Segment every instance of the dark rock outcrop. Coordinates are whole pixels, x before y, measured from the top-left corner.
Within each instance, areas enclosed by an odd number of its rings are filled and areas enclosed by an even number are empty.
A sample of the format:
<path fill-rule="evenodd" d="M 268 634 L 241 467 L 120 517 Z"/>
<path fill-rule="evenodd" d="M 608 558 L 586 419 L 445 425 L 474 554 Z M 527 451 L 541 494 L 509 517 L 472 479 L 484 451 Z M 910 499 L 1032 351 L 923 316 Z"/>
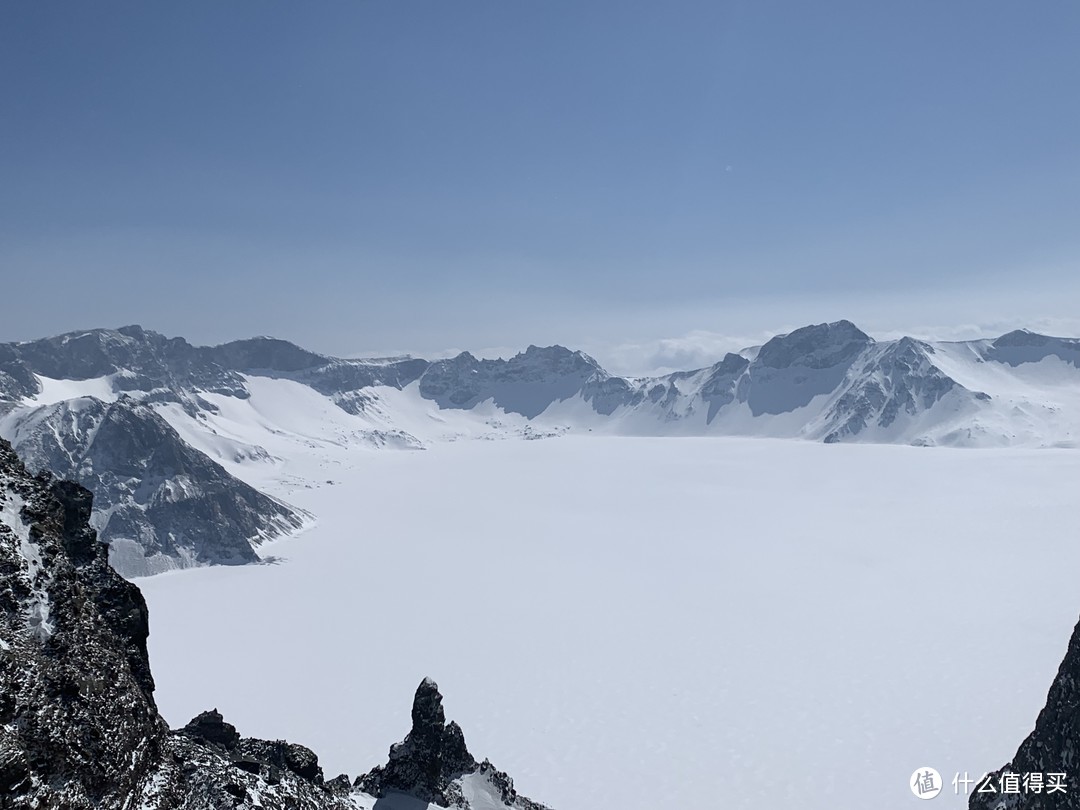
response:
<path fill-rule="evenodd" d="M 406 794 L 431 804 L 468 810 L 471 806 L 463 788 L 463 777 L 479 777 L 488 794 L 497 794 L 503 803 L 514 810 L 546 810 L 543 806 L 517 794 L 509 777 L 486 761 L 479 765 L 468 751 L 461 728 L 454 722 L 447 723 L 438 686 L 432 679 L 426 677 L 416 690 L 412 711 L 412 728 L 403 741 L 391 746 L 388 763 L 357 779 L 356 786 L 366 793 L 381 798 L 396 793 Z"/>
<path fill-rule="evenodd" d="M 749 366 L 749 361 L 742 356 L 728 353 L 723 360 L 710 368 L 700 390 L 702 399 L 708 406 L 707 421 L 711 423 L 720 409 L 734 401 L 738 390 L 738 383 L 740 378 Z"/>
<path fill-rule="evenodd" d="M 579 351 L 572 351 L 560 346 L 543 347 L 531 346 L 508 360 L 481 360 L 466 351 L 450 359 L 432 362 L 420 377 L 419 392 L 424 398 L 435 401 L 441 408 L 467 409 L 489 399 L 507 412 L 520 414 L 530 419 L 540 414 L 553 403 L 577 395 L 590 380 L 607 377 L 596 361 Z"/>
<path fill-rule="evenodd" d="M 268 741 L 251 738 L 242 738 L 238 744 L 238 750 L 244 757 L 263 763 L 272 768 L 290 772 L 311 783 L 320 784 L 324 781 L 323 771 L 314 752 L 304 746 L 280 740 Z"/>
<path fill-rule="evenodd" d="M 969 798 L 969 810 L 1080 810 L 1080 781 L 1077 770 L 1080 756 L 1080 622 L 1074 629 L 1066 653 L 1048 693 L 1046 704 L 1038 716 L 1033 730 L 1021 744 L 1011 761 L 990 775 L 987 792 L 975 792 Z M 1002 793 L 1002 781 L 1010 773 L 1020 785 L 1020 793 Z M 1039 774 L 1041 778 L 1040 792 L 1031 791 L 1026 779 L 1028 774 Z M 1050 780 L 1062 782 L 1064 790 L 1048 789 Z M 991 794 L 989 787 L 997 791 Z"/>
<path fill-rule="evenodd" d="M 204 348 L 207 357 L 224 368 L 245 374 L 291 379 L 309 386 L 328 397 L 346 412 L 357 414 L 363 412 L 367 403 L 365 397 L 357 395 L 364 389 L 379 386 L 387 386 L 400 389 L 420 378 L 430 364 L 425 360 L 408 357 L 380 359 L 341 359 L 313 353 L 286 341 L 267 337 L 260 337 Z"/>
<path fill-rule="evenodd" d="M 193 346 L 182 338 L 168 338 L 158 333 L 134 325 L 115 329 L 97 329 L 66 334 L 23 343 L 7 344 L 0 348 L 0 370 L 10 375 L 34 373 L 53 379 L 83 380 L 109 376 L 114 391 L 159 392 L 163 399 L 180 401 L 182 392 L 211 392 L 240 397 L 247 397 L 242 377 L 234 371 L 225 369 L 201 348 Z M 34 379 L 32 392 L 36 393 L 39 387 Z"/>
<path fill-rule="evenodd" d="M 476 770 L 477 764 L 467 749 L 462 731 L 456 723 L 446 723 L 441 697 L 436 682 L 425 678 L 416 691 L 412 712 L 412 728 L 403 741 L 391 746 L 388 764 L 375 769 L 357 783 L 371 795 L 382 796 L 391 791 L 407 793 L 428 802 L 448 807 L 452 797 L 447 793 L 453 781 Z"/>
<path fill-rule="evenodd" d="M 108 564 L 105 546 L 98 544 L 89 523 L 91 495 L 83 488 L 45 476 L 31 477 L 6 442 L 0 441 L 0 646 L 0 804 L 4 806 L 80 807 L 107 806 L 116 796 L 134 794 L 163 752 L 168 730 L 156 712 L 146 646 L 148 627 L 146 604 L 137 588 L 117 575 Z"/>
<path fill-rule="evenodd" d="M 198 715 L 178 732 L 194 740 L 217 746 L 228 752 L 235 751 L 240 743 L 241 737 L 234 726 L 226 722 L 216 708 Z"/>
<path fill-rule="evenodd" d="M 848 370 L 857 359 L 874 341 L 850 322 L 843 321 L 809 326 L 773 338 L 764 344 L 740 381 L 738 392 L 739 399 L 747 402 L 753 415 L 786 413 L 807 405 L 817 396 L 834 391 L 844 379 Z"/>
<path fill-rule="evenodd" d="M 1049 357 L 1055 357 L 1080 368 L 1080 339 L 1058 338 L 1043 335 L 1026 330 L 1016 330 L 996 338 L 984 352 L 986 359 L 1007 364 L 1014 367 L 1026 363 L 1037 363 Z"/>
<path fill-rule="evenodd" d="M 204 454 L 184 442 L 176 431 L 150 406 L 125 396 L 109 404 L 89 396 L 27 411 L 12 431 L 13 445 L 26 464 L 34 471 L 47 470 L 60 477 L 73 479 L 93 492 L 97 511 L 93 520 L 102 540 L 110 544 L 112 564 L 126 576 L 144 575 L 180 565 L 250 563 L 259 559 L 253 547 L 262 541 L 294 531 L 304 523 L 302 514 L 242 482 Z"/>
<path fill-rule="evenodd" d="M 848 365 L 874 340 L 849 321 L 841 320 L 836 322 L 819 324 L 799 328 L 790 333 L 773 337 L 762 346 L 755 359 L 758 365 L 775 369 L 788 368 L 795 366 L 812 369 L 825 369 Z"/>
<path fill-rule="evenodd" d="M 243 738 L 232 724 L 226 722 L 218 710 L 214 709 L 199 714 L 175 734 L 213 748 L 227 755 L 233 766 L 248 773 L 260 775 L 273 784 L 279 784 L 286 772 L 314 785 L 321 785 L 323 781 L 323 772 L 313 751 L 303 746 L 281 740 L 270 741 L 253 738 Z"/>
<path fill-rule="evenodd" d="M 193 346 L 182 338 L 171 338 L 135 325 L 115 329 L 96 329 L 21 343 L 0 344 L 0 401 L 14 401 L 37 394 L 41 388 L 34 374 L 53 379 L 84 380 L 106 377 L 112 392 L 136 394 L 142 400 L 156 402 L 178 402 L 193 411 L 214 408 L 197 395 L 210 392 L 240 398 L 249 397 L 243 374 L 288 378 L 300 381 L 331 397 L 376 385 L 402 387 L 419 378 L 429 362 L 412 358 L 392 358 L 384 360 L 351 360 L 335 358 L 311 352 L 284 340 L 263 337 L 241 340 L 214 346 Z"/>
<path fill-rule="evenodd" d="M 147 650 L 148 610 L 140 591 L 110 568 L 106 549 L 90 526 L 92 493 L 77 484 L 29 472 L 6 441 L 0 440 L 0 808 L 15 810 L 204 810 L 208 808 L 262 808 L 266 810 L 356 810 L 371 803 L 353 790 L 344 774 L 326 783 L 314 752 L 295 743 L 245 738 L 215 709 L 198 715 L 182 729 L 171 732 L 157 711 Z M 414 732 L 392 753 L 391 764 L 368 775 L 372 786 L 451 801 L 459 808 L 470 808 L 460 777 L 478 776 L 485 797 L 495 796 L 510 810 L 545 810 L 517 795 L 509 778 L 486 763 L 478 766 L 466 749 L 460 727 L 445 723 L 437 687 L 426 680 L 413 707 Z"/>
<path fill-rule="evenodd" d="M 263 808 L 355 808 L 347 797 L 325 791 L 315 755 L 290 743 L 243 739 L 215 711 L 201 715 L 182 731 L 171 733 L 157 711 L 147 651 L 148 611 L 139 589 L 119 576 L 108 563 L 106 549 L 90 526 L 91 494 L 75 483 L 57 481 L 48 474 L 30 475 L 8 444 L 0 439 L 0 808 L 120 809 L 133 807 L 200 810 L 239 806 L 257 790 Z M 245 760 L 257 763 L 254 773 L 237 765 Z"/>
<path fill-rule="evenodd" d="M 11 344 L 0 344 L 0 400 L 8 400 L 12 401 L 33 396 L 39 392 L 40 388 L 38 381 L 32 370 L 20 357 L 16 346 Z"/>

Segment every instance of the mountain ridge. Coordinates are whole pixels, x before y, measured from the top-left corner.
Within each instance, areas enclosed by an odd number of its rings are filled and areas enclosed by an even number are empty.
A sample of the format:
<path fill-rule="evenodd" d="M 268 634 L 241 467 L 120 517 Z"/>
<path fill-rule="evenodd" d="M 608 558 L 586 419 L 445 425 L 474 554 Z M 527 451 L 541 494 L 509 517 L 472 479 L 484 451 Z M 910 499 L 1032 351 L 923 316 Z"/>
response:
<path fill-rule="evenodd" d="M 641 436 L 712 435 L 961 447 L 1076 447 L 1080 442 L 1080 339 L 1051 337 L 1024 330 L 973 341 L 876 340 L 847 319 L 803 327 L 701 368 L 642 377 L 612 375 L 586 353 L 561 346 L 530 346 L 509 358 L 481 359 L 466 351 L 446 359 L 398 358 L 347 359 L 311 352 L 285 340 L 266 336 L 201 347 L 136 326 L 73 332 L 40 340 L 0 344 L 0 431 L 34 467 L 77 478 L 97 494 L 96 526 L 131 558 L 114 560 L 129 577 L 179 565 L 254 562 L 260 542 L 294 532 L 310 518 L 288 504 L 288 492 L 317 481 L 288 481 L 289 458 L 299 453 L 332 456 L 365 449 L 426 447 L 463 438 L 549 438 L 569 433 Z M 136 475 L 117 475 L 94 454 L 92 428 L 113 413 L 122 414 L 145 441 L 131 445 L 139 480 L 155 480 L 156 500 L 135 484 Z M 221 517 L 219 537 L 205 543 L 173 510 L 147 509 L 186 492 L 191 513 Z"/>
<path fill-rule="evenodd" d="M 533 420 L 557 402 L 579 395 L 603 416 L 650 401 L 655 404 L 677 383 L 707 373 L 709 386 L 700 393 L 709 401 L 709 425 L 720 407 L 736 399 L 747 403 L 753 416 L 785 414 L 844 386 L 846 373 L 873 352 L 893 350 L 893 362 L 906 362 L 909 379 L 921 362 L 943 388 L 959 384 L 934 363 L 935 345 L 966 348 L 981 362 L 995 362 L 1013 368 L 1055 357 L 1080 369 L 1080 339 L 1053 337 L 1018 329 L 995 338 L 966 341 L 925 341 L 909 337 L 877 342 L 850 321 L 811 325 L 772 338 L 750 353 L 730 354 L 710 366 L 654 376 L 628 377 L 611 374 L 587 354 L 557 345 L 542 347 L 531 345 L 511 358 L 479 359 L 467 351 L 439 361 L 416 358 L 341 358 L 309 351 L 280 338 L 258 337 L 201 347 L 136 326 L 74 332 L 39 340 L 0 344 L 0 402 L 11 404 L 41 394 L 40 377 L 80 381 L 105 378 L 113 393 L 130 393 L 151 402 L 177 402 L 190 411 L 214 410 L 202 394 L 217 394 L 246 398 L 245 375 L 293 379 L 328 397 L 347 412 L 360 413 L 366 402 L 359 392 L 382 387 L 401 389 L 417 382 L 419 395 L 445 409 L 469 409 L 488 400 L 504 410 Z M 850 423 L 844 430 L 805 437 L 836 441 L 857 435 L 862 428 Z M 941 397 L 931 394 L 925 406 L 913 395 L 902 403 L 908 411 L 929 407 Z M 886 419 L 890 425 L 898 413 L 895 407 Z M 909 355 L 906 361 L 895 359 L 902 350 Z M 922 353 L 921 361 L 912 363 L 912 355 Z"/>

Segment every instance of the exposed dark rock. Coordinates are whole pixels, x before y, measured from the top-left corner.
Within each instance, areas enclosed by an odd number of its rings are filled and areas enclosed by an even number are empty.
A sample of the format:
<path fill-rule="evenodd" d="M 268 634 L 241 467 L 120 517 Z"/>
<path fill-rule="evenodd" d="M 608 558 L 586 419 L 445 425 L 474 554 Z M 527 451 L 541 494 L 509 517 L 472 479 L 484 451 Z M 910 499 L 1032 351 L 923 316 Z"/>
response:
<path fill-rule="evenodd" d="M 721 362 L 712 366 L 701 388 L 701 394 L 703 401 L 708 404 L 707 421 L 711 423 L 719 410 L 734 400 L 738 389 L 738 381 L 749 366 L 749 361 L 744 357 L 729 353 Z"/>
<path fill-rule="evenodd" d="M 36 395 L 41 388 L 31 368 L 20 356 L 16 346 L 12 344 L 0 344 L 0 400 L 15 400 Z"/>
<path fill-rule="evenodd" d="M 428 361 L 407 357 L 399 358 L 355 360 L 336 358 L 310 352 L 286 341 L 267 337 L 259 337 L 200 349 L 214 362 L 229 370 L 247 374 L 289 378 L 309 385 L 324 394 L 334 395 L 376 385 L 383 385 L 400 388 L 418 379 L 429 365 Z"/>
<path fill-rule="evenodd" d="M 1013 367 L 1026 363 L 1037 363 L 1049 357 L 1055 357 L 1080 368 L 1080 340 L 1076 339 L 1050 337 L 1025 330 L 1016 330 L 995 339 L 985 352 L 986 359 L 1008 364 Z"/>
<path fill-rule="evenodd" d="M 290 772 L 307 781 L 318 784 L 323 783 L 323 771 L 319 765 L 317 756 L 309 749 L 303 746 L 280 740 L 268 741 L 250 738 L 239 741 L 239 750 L 244 756 Z"/>
<path fill-rule="evenodd" d="M 419 390 L 422 397 L 435 401 L 440 407 L 467 409 L 489 399 L 506 411 L 532 418 L 540 414 L 555 401 L 564 400 L 580 392 L 588 381 L 599 375 L 605 376 L 596 361 L 579 351 L 572 351 L 560 346 L 542 348 L 530 345 L 526 351 L 506 360 L 479 360 L 466 351 L 453 358 L 432 362 L 420 377 Z"/>
<path fill-rule="evenodd" d="M 357 779 L 356 786 L 368 794 L 381 798 L 394 793 L 403 793 L 439 806 L 468 809 L 470 805 L 463 793 L 461 781 L 463 777 L 479 774 L 493 786 L 507 806 L 516 810 L 545 810 L 543 806 L 517 795 L 511 779 L 486 761 L 480 766 L 466 748 L 463 732 L 455 722 L 446 723 L 440 692 L 437 683 L 426 677 L 416 690 L 412 711 L 412 728 L 403 741 L 391 746 L 388 763 Z"/>
<path fill-rule="evenodd" d="M 163 751 L 168 731 L 156 711 L 146 646 L 148 631 L 146 604 L 137 588 L 117 575 L 108 564 L 106 550 L 87 523 L 92 497 L 83 488 L 45 476 L 31 477 L 7 443 L 0 440 L 0 562 L 0 719 L 0 779 L 8 806 L 81 807 L 108 806 L 115 797 L 135 793 Z"/>
<path fill-rule="evenodd" d="M 218 746 L 229 752 L 235 751 L 240 743 L 241 737 L 234 726 L 224 721 L 223 717 L 216 708 L 209 711 L 203 712 L 191 720 L 179 733 L 198 741 Z"/>
<path fill-rule="evenodd" d="M 476 772 L 486 777 L 497 791 L 501 799 L 507 806 L 520 810 L 547 810 L 544 805 L 519 795 L 515 789 L 513 781 L 507 774 L 498 769 L 486 758 L 479 766 Z"/>
<path fill-rule="evenodd" d="M 152 407 L 125 396 L 110 404 L 88 397 L 31 410 L 22 418 L 14 432 L 14 446 L 29 467 L 75 480 L 93 492 L 98 514 L 93 518 L 103 540 L 111 545 L 111 561 L 125 576 L 142 575 L 185 564 L 241 564 L 258 560 L 253 545 L 296 529 L 304 522 L 300 514 L 241 481 L 204 454 L 187 444 Z"/>
<path fill-rule="evenodd" d="M 347 774 L 342 773 L 330 780 L 326 781 L 325 786 L 327 790 L 337 793 L 349 793 L 352 789 L 352 782 Z"/>
<path fill-rule="evenodd" d="M 287 341 L 268 337 L 258 337 L 226 343 L 215 347 L 202 348 L 204 354 L 225 368 L 248 373 L 259 371 L 289 374 L 319 367 L 329 362 L 330 358 L 305 350 Z"/>
<path fill-rule="evenodd" d="M 1045 705 L 1037 718 L 1034 729 L 1022 743 L 1010 762 L 990 775 L 988 784 L 998 792 L 974 792 L 969 799 L 969 810 L 1080 810 L 1080 782 L 1077 770 L 1080 751 L 1080 622 L 1073 632 L 1064 658 L 1050 687 Z M 1022 786 L 1019 793 L 1002 793 L 1002 778 L 1007 774 L 1015 774 Z M 1041 792 L 1022 789 L 1027 774 L 1041 774 Z M 1064 784 L 1065 791 L 1047 790 L 1051 778 Z"/>
<path fill-rule="evenodd" d="M 156 710 L 146 645 L 148 626 L 146 605 L 137 587 L 121 578 L 108 563 L 106 546 L 98 542 L 89 522 L 91 493 L 73 483 L 56 481 L 47 475 L 31 476 L 6 441 L 0 440 L 0 807 L 116 810 L 138 806 L 150 810 L 196 810 L 233 806 L 234 799 L 247 797 L 262 777 L 236 767 L 235 760 L 257 760 L 267 768 L 279 760 L 287 767 L 277 785 L 260 787 L 262 808 L 336 810 L 355 807 L 345 796 L 323 791 L 314 755 L 301 746 L 243 739 L 215 712 L 202 714 L 183 731 L 171 734 Z"/>
<path fill-rule="evenodd" d="M 775 337 L 764 344 L 740 381 L 737 396 L 748 404 L 753 415 L 786 413 L 809 404 L 814 397 L 834 391 L 844 379 L 848 370 L 857 359 L 874 341 L 850 322 L 843 321 L 804 327 L 788 334 Z"/>
<path fill-rule="evenodd" d="M 447 724 L 442 704 L 442 697 L 434 680 L 425 678 L 417 689 L 412 709 L 412 728 L 403 741 L 391 746 L 388 765 L 377 768 L 358 780 L 358 785 L 367 792 L 380 797 L 391 791 L 407 793 L 428 802 L 449 806 L 451 801 L 447 791 L 452 782 L 464 775 L 475 771 L 477 764 L 466 748 L 463 733 L 456 723 Z"/>
<path fill-rule="evenodd" d="M 43 376 L 55 379 L 83 380 L 113 375 L 111 382 L 115 392 L 159 390 L 169 392 L 200 391 L 247 397 L 243 379 L 236 372 L 224 369 L 201 349 L 191 345 L 182 338 L 170 338 L 134 325 L 115 329 L 99 329 L 71 333 L 24 343 L 6 344 L 6 349 L 13 357 L 12 362 Z"/>
<path fill-rule="evenodd" d="M 586 381 L 581 390 L 582 396 L 599 414 L 610 415 L 619 407 L 636 405 L 644 398 L 644 394 L 639 388 L 632 385 L 625 379 L 604 374 L 596 374 Z"/>
<path fill-rule="evenodd" d="M 232 759 L 233 766 L 248 773 L 255 774 L 259 774 L 263 769 L 267 767 L 266 764 L 253 759 L 246 758 Z"/>
<path fill-rule="evenodd" d="M 325 784 L 315 753 L 298 744 L 241 737 L 216 709 L 198 715 L 182 729 L 170 732 L 156 709 L 147 651 L 148 613 L 139 588 L 121 578 L 109 565 L 106 545 L 99 543 L 91 526 L 92 494 L 75 483 L 57 481 L 47 474 L 31 475 L 6 441 L 0 440 L 0 806 L 6 810 L 201 810 L 238 807 L 272 810 L 357 810 L 346 775 Z M 418 693 L 413 715 L 414 732 L 396 748 L 382 781 L 407 791 L 415 786 L 462 808 L 470 807 L 457 777 L 478 773 L 498 796 L 508 797 L 508 810 L 544 810 L 515 794 L 509 778 L 469 756 L 460 728 L 445 722 L 437 687 L 426 680 Z"/>
<path fill-rule="evenodd" d="M 857 436 L 869 427 L 887 428 L 903 415 L 914 416 L 929 409 L 951 392 L 956 391 L 962 396 L 958 401 L 971 403 L 988 398 L 986 394 L 967 389 L 946 374 L 933 363 L 934 349 L 927 343 L 905 337 L 886 346 L 866 359 L 856 375 L 849 379 L 842 393 L 830 407 L 824 418 L 828 427 L 824 441 L 830 443 Z"/>
<path fill-rule="evenodd" d="M 758 365 L 776 369 L 798 366 L 813 369 L 824 369 L 851 363 L 866 346 L 874 341 L 849 321 L 843 320 L 837 322 L 803 327 L 788 334 L 776 336 L 762 346 L 755 360 Z"/>

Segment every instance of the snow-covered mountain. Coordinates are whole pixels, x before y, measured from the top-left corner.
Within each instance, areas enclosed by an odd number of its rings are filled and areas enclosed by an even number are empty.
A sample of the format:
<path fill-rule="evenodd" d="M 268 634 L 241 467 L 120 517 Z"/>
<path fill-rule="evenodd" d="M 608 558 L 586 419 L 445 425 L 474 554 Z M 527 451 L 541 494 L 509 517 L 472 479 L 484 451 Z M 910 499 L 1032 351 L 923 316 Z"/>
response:
<path fill-rule="evenodd" d="M 1076 447 L 1080 433 L 1080 340 L 1016 331 L 994 339 L 961 342 L 877 341 L 847 321 L 803 327 L 703 368 L 644 378 L 616 377 L 580 350 L 532 346 L 508 359 L 479 359 L 466 352 L 437 362 L 413 358 L 344 359 L 324 356 L 274 338 L 256 338 L 203 348 L 136 327 L 89 331 L 0 346 L 0 431 L 32 465 L 79 479 L 97 494 L 96 524 L 114 545 L 114 562 L 129 576 L 177 565 L 250 562 L 260 541 L 298 528 L 306 517 L 280 501 L 282 489 L 325 485 L 341 455 L 379 448 L 415 448 L 462 438 L 539 438 L 571 433 L 767 436 L 831 442 L 877 442 L 968 447 L 1027 446 Z M 324 458 L 327 480 L 290 479 L 289 461 L 300 453 Z M 261 496 L 270 481 L 278 499 Z"/>
<path fill-rule="evenodd" d="M 230 475 L 224 468 L 182 440 L 177 432 L 149 405 L 125 394 L 110 403 L 88 396 L 35 407 L 17 417 L 9 436 L 30 470 L 48 470 L 59 477 L 76 481 L 96 493 L 93 523 L 103 541 L 109 543 L 114 564 L 129 575 L 146 575 L 182 565 L 207 564 L 238 564 L 258 561 L 252 545 L 298 530 L 306 517 Z"/>

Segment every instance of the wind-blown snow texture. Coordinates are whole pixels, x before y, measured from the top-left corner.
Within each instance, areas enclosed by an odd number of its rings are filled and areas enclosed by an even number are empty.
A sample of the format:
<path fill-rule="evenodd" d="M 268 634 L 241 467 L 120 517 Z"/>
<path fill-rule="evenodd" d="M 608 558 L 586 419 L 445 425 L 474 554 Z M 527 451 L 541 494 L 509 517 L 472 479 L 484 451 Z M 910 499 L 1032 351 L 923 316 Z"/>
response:
<path fill-rule="evenodd" d="M 585 354 L 560 347 L 531 348 L 507 360 L 479 360 L 468 353 L 433 362 L 412 358 L 346 360 L 318 355 L 281 340 L 259 338 L 200 348 L 137 327 L 76 333 L 25 343 L 0 345 L 0 431 L 35 469 L 47 468 L 85 483 L 97 497 L 95 523 L 113 546 L 113 563 L 130 577 L 193 564 L 254 562 L 261 542 L 298 530 L 310 516 L 250 485 L 295 453 L 334 453 L 339 448 L 420 448 L 462 438 L 544 438 L 568 433 L 667 436 L 715 435 L 972 447 L 1076 447 L 1080 430 L 1080 340 L 1013 332 L 995 339 L 954 343 L 913 340 L 875 341 L 848 321 L 804 327 L 706 367 L 647 379 L 612 376 Z M 110 427 L 131 434 L 123 453 L 114 454 L 94 438 Z"/>
<path fill-rule="evenodd" d="M 252 734 L 301 740 L 318 750 L 329 773 L 378 760 L 409 725 L 407 709 L 416 672 L 437 672 L 452 714 L 467 731 L 470 747 L 495 753 L 520 790 L 563 810 L 714 806 L 719 795 L 728 810 L 860 810 L 914 806 L 907 780 L 917 766 L 978 775 L 1006 763 L 1032 726 L 1080 609 L 1075 505 L 1080 455 L 1072 451 L 1018 448 L 978 451 L 754 439 L 568 436 L 554 441 L 437 443 L 425 452 L 361 452 L 345 447 L 293 455 L 278 468 L 235 466 L 266 477 L 252 481 L 320 517 L 308 533 L 269 546 L 283 564 L 169 572 L 140 581 L 152 610 L 152 645 L 161 711 L 176 724 L 210 704 Z M 943 794 L 933 806 L 960 810 L 965 799 Z M 280 435 L 270 451 L 284 457 L 290 438 Z"/>

